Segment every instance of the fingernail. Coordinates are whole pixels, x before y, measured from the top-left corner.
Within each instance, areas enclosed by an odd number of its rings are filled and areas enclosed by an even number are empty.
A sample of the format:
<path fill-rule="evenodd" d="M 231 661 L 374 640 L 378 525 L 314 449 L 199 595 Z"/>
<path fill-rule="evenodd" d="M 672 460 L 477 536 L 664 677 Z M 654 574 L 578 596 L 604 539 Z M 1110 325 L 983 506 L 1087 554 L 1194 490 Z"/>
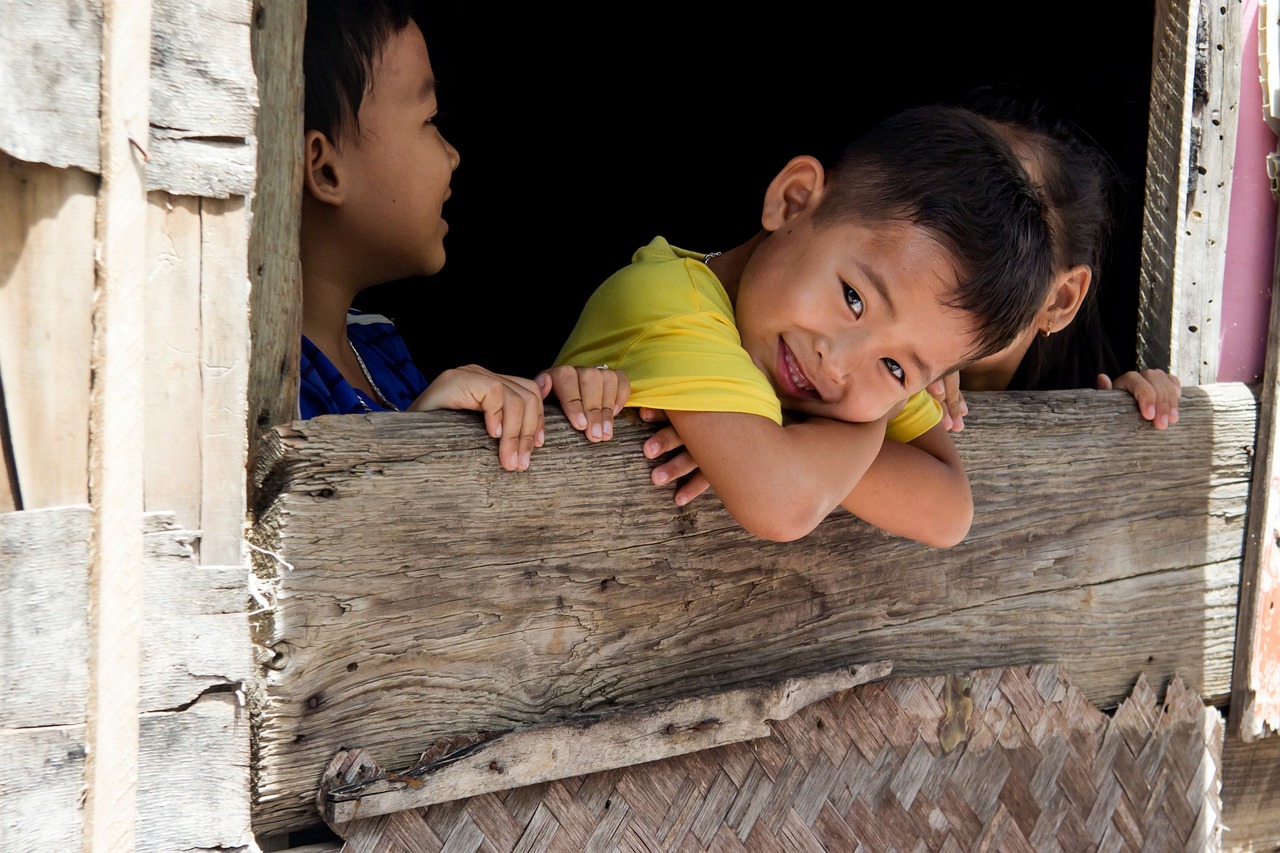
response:
<path fill-rule="evenodd" d="M 596 423 L 591 426 L 590 434 L 592 438 L 597 439 L 602 438 L 602 432 L 600 424 Z"/>
<path fill-rule="evenodd" d="M 574 417 L 574 425 L 579 429 L 585 429 L 587 425 L 587 419 L 584 413 L 577 413 Z"/>
<path fill-rule="evenodd" d="M 502 438 L 502 427 L 501 423 L 496 425 L 494 432 L 494 438 Z"/>
<path fill-rule="evenodd" d="M 536 432 L 535 437 L 535 442 L 536 446 L 541 447 L 545 444 L 545 431 L 540 429 Z"/>
<path fill-rule="evenodd" d="M 603 426 L 603 431 L 606 438 L 612 437 L 613 433 L 612 423 L 605 423 Z"/>
<path fill-rule="evenodd" d="M 653 482 L 657 485 L 662 485 L 666 483 L 668 479 L 667 473 L 660 471 L 655 471 L 653 474 Z"/>
<path fill-rule="evenodd" d="M 688 501 L 686 497 L 682 495 L 678 495 L 675 500 L 677 505 L 681 506 L 685 505 Z"/>
<path fill-rule="evenodd" d="M 531 454 L 528 452 L 526 452 L 520 456 L 521 464 L 521 470 L 527 469 L 530 464 L 531 460 Z"/>

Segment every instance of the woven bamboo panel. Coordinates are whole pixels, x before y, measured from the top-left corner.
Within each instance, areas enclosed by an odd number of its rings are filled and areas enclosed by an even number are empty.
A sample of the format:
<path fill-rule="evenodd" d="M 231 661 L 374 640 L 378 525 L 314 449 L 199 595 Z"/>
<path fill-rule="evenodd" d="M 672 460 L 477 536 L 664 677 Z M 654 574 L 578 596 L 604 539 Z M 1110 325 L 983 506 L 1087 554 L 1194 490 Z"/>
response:
<path fill-rule="evenodd" d="M 844 691 L 773 724 L 772 736 L 616 770 L 499 792 L 336 826 L 348 853 L 594 851 L 847 851 L 851 853 L 994 851 L 1212 851 L 1220 849 L 1222 717 L 1174 678 L 1162 706 L 1144 676 L 1112 717 L 1093 708 L 1054 665 L 982 670 L 949 677 L 891 679 Z"/>

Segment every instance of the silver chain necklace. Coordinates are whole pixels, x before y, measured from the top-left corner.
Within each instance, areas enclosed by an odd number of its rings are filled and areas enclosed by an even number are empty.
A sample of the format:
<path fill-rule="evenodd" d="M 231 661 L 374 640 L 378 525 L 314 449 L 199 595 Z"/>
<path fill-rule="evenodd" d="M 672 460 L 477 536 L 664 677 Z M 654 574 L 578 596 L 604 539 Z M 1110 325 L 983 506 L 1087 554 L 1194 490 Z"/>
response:
<path fill-rule="evenodd" d="M 386 396 L 378 387 L 374 381 L 363 359 L 351 339 L 348 337 L 347 342 L 358 363 L 363 374 L 374 394 L 384 406 L 394 411 L 400 411 Z"/>

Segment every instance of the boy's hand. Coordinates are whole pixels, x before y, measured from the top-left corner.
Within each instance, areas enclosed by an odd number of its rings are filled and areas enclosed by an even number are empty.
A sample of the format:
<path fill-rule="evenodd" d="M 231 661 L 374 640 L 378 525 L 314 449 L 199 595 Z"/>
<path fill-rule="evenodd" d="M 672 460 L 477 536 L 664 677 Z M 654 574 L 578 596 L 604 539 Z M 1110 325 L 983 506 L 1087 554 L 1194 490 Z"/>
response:
<path fill-rule="evenodd" d="M 546 376 L 571 426 L 584 433 L 592 443 L 608 440 L 613 434 L 613 420 L 622 410 L 630 394 L 629 380 L 625 372 L 601 367 L 581 367 L 562 365 L 545 370 L 538 378 Z"/>
<path fill-rule="evenodd" d="M 655 467 L 650 474 L 653 485 L 660 486 L 688 476 L 688 480 L 677 489 L 674 499 L 677 505 L 684 506 L 708 490 L 710 484 L 702 474 L 692 456 L 686 451 L 681 451 L 677 455 Z M 652 460 L 683 447 L 684 443 L 672 425 L 667 424 L 645 442 L 643 448 L 645 457 Z M 640 420 L 650 423 L 667 421 L 665 411 L 643 407 L 639 409 Z"/>
<path fill-rule="evenodd" d="M 943 378 L 935 381 L 926 387 L 928 391 L 942 406 L 942 423 L 945 429 L 952 432 L 960 432 L 964 429 L 963 417 L 968 414 L 967 404 L 959 387 L 959 372 L 953 372 Z"/>
<path fill-rule="evenodd" d="M 526 470 L 529 466 L 532 448 L 543 446 L 545 438 L 542 402 L 551 387 L 549 381 L 539 381 L 494 373 L 477 365 L 468 365 L 442 372 L 409 407 L 409 411 L 427 411 L 441 409 L 483 411 L 488 434 L 499 440 L 498 454 L 503 468 L 510 471 Z"/>
<path fill-rule="evenodd" d="M 1179 417 L 1177 403 L 1181 394 L 1181 384 L 1177 377 L 1156 369 L 1132 371 L 1123 374 L 1113 381 L 1106 374 L 1098 374 L 1095 387 L 1099 390 L 1118 389 L 1128 391 L 1135 399 L 1143 418 L 1152 422 L 1156 429 L 1162 430 L 1177 423 Z"/>

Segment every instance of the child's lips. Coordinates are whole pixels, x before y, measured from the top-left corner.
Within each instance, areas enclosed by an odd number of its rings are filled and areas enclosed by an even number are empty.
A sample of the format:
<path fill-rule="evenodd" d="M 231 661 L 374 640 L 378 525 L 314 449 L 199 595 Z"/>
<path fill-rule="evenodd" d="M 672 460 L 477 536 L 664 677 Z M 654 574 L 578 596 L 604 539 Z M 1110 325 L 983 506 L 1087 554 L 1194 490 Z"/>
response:
<path fill-rule="evenodd" d="M 777 365 L 777 375 L 786 392 L 791 396 L 819 398 L 819 394 L 801 367 L 794 354 L 785 341 L 779 338 Z"/>

